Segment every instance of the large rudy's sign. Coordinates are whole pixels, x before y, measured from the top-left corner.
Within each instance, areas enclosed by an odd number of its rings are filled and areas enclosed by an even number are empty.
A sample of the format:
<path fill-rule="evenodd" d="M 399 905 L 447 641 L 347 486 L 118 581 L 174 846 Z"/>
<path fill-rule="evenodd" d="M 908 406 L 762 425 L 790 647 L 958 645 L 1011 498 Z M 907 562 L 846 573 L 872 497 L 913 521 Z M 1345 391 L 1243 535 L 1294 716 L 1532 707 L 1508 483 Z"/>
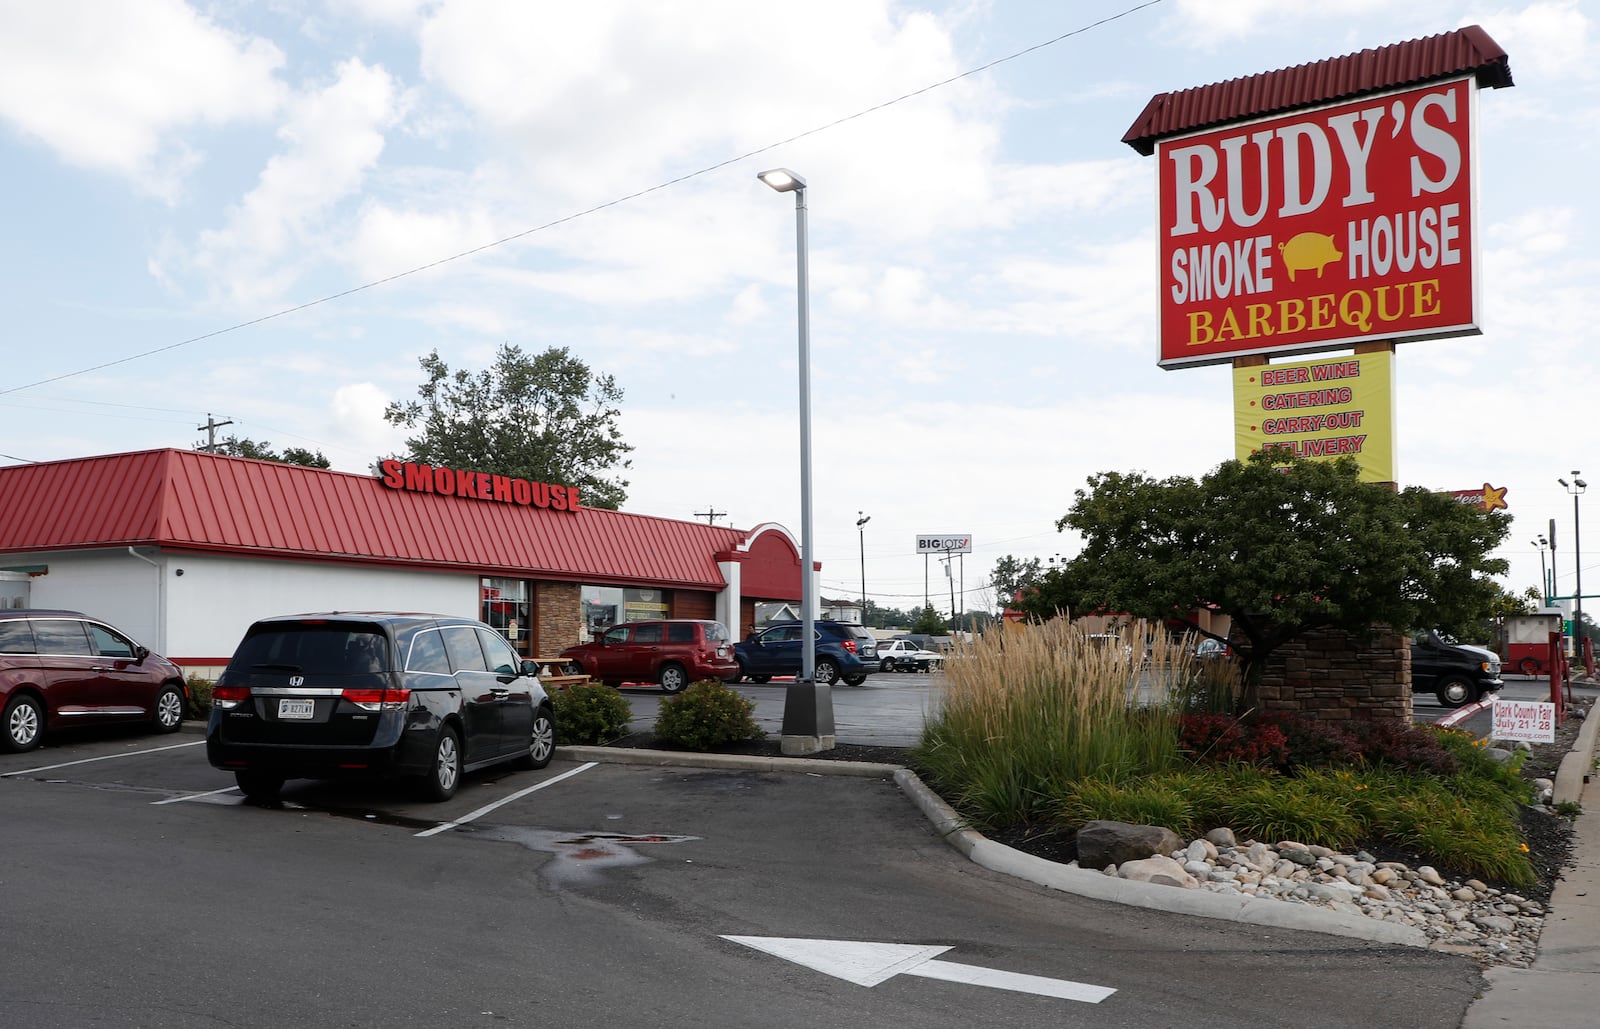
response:
<path fill-rule="evenodd" d="M 1219 363 L 1250 354 L 1314 353 L 1370 342 L 1478 333 L 1474 169 L 1475 85 L 1470 75 L 1417 87 L 1163 140 L 1157 144 L 1160 242 L 1160 361 L 1163 367 Z"/>

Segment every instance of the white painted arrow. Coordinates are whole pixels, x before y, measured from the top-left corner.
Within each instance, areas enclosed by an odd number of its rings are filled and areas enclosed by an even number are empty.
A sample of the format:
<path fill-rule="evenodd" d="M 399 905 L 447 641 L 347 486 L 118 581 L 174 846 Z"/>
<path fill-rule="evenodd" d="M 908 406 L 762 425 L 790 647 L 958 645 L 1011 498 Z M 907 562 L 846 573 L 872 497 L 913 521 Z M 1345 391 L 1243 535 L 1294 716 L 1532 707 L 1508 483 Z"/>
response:
<path fill-rule="evenodd" d="M 937 960 L 950 946 L 896 944 L 853 941 L 753 937 L 726 935 L 722 938 L 868 988 L 900 974 L 1015 991 L 1097 1004 L 1117 991 L 1111 988 Z"/>

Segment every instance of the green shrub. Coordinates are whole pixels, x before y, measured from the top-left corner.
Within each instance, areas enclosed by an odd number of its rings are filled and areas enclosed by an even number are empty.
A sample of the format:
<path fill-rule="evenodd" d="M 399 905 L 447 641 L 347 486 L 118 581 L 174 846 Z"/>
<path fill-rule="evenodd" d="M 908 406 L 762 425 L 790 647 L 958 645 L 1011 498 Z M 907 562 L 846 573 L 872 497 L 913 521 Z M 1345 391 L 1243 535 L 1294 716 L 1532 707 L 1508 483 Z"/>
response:
<path fill-rule="evenodd" d="M 654 732 L 662 741 L 689 749 L 704 751 L 716 746 L 765 737 L 765 732 L 754 722 L 754 703 L 718 680 L 705 680 L 691 685 L 681 693 L 661 701 Z"/>
<path fill-rule="evenodd" d="M 1515 752 L 1509 762 L 1498 761 L 1488 753 L 1490 741 L 1458 729 L 1430 726 L 1426 729 L 1432 733 L 1440 745 L 1456 757 L 1460 769 L 1455 781 L 1480 783 L 1492 788 L 1515 802 L 1526 803 L 1533 799 L 1533 784 L 1521 775 L 1520 770 L 1526 756 L 1522 751 Z"/>
<path fill-rule="evenodd" d="M 1196 834 L 1204 798 L 1190 794 L 1186 787 L 1192 782 L 1178 773 L 1129 781 L 1117 784 L 1087 779 L 1077 783 L 1071 795 L 1060 799 L 1058 824 L 1073 831 L 1092 820 L 1113 820 L 1132 824 L 1162 826 L 1188 838 Z"/>
<path fill-rule="evenodd" d="M 1345 787 L 1330 788 L 1330 780 L 1314 773 L 1300 777 L 1278 777 L 1243 792 L 1229 800 L 1229 824 L 1240 837 L 1271 843 L 1286 839 L 1317 843 L 1340 850 L 1350 847 L 1363 833 L 1364 827 L 1349 801 Z"/>
<path fill-rule="evenodd" d="M 189 705 L 192 715 L 198 718 L 208 718 L 211 709 L 213 680 L 202 677 L 194 673 L 190 673 L 185 680 L 186 687 L 189 697 Z"/>
<path fill-rule="evenodd" d="M 610 687 L 597 683 L 570 686 L 551 695 L 558 744 L 603 744 L 628 734 L 632 712 L 628 701 Z"/>

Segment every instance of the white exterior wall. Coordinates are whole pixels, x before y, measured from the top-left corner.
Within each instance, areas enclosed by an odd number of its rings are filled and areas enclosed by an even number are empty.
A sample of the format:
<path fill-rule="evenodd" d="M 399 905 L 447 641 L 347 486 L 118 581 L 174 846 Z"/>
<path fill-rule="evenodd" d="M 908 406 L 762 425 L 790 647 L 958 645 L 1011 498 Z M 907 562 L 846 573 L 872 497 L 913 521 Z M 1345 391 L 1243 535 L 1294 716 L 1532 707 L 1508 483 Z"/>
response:
<path fill-rule="evenodd" d="M 726 584 L 724 590 L 717 594 L 715 610 L 717 620 L 723 624 L 734 639 L 738 639 L 740 631 L 741 581 L 741 563 L 736 561 L 718 562 L 718 568 L 724 577 Z"/>
<path fill-rule="evenodd" d="M 413 611 L 479 617 L 479 576 L 469 573 L 443 573 L 355 565 L 195 555 L 166 555 L 168 657 L 229 657 L 250 624 L 260 617 L 337 610 Z"/>
<path fill-rule="evenodd" d="M 113 624 L 144 645 L 164 655 L 157 568 L 130 553 L 127 548 L 7 557 L 8 564 L 48 566 L 48 574 L 33 576 L 30 581 L 29 607 L 77 610 Z"/>
<path fill-rule="evenodd" d="M 401 610 L 479 617 L 479 575 L 461 572 L 447 573 L 352 565 L 159 552 L 141 547 L 137 557 L 124 548 L 103 550 L 8 557 L 11 563 L 48 565 L 48 574 L 31 578 L 30 607 L 74 609 L 104 619 L 164 656 L 181 660 L 216 658 L 226 661 L 252 621 L 266 616 L 335 610 Z"/>

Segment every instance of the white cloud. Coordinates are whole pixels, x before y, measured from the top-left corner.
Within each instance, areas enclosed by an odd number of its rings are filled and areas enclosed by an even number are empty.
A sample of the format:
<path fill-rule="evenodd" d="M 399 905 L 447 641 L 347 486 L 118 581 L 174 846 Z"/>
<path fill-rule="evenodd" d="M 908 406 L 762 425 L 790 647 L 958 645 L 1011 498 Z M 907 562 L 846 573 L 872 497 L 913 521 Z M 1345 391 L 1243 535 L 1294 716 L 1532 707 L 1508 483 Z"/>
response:
<path fill-rule="evenodd" d="M 281 104 L 285 91 L 276 78 L 285 57 L 273 42 L 232 33 L 178 0 L 142 0 L 138 3 L 104 3 L 93 0 L 7 0 L 0 17 L 0 117 L 24 134 L 42 142 L 70 164 L 121 174 L 146 190 L 171 196 L 177 178 L 199 158 L 176 135 L 199 124 L 218 125 L 269 117 Z"/>
<path fill-rule="evenodd" d="M 482 246 L 495 240 L 499 235 L 488 212 L 480 208 L 423 211 L 399 208 L 381 200 L 373 200 L 364 207 L 353 239 L 346 249 L 361 279 L 370 281 L 426 265 Z"/>
<path fill-rule="evenodd" d="M 499 3 L 443 2 L 428 18 L 421 34 L 423 74 L 520 149 L 524 187 L 580 205 L 618 195 L 852 114 L 957 72 L 949 36 L 930 14 L 905 15 L 883 1 L 828 0 L 810 5 L 802 18 L 789 9 L 724 0 L 685 5 L 586 4 L 555 9 L 505 0 Z M 895 106 L 893 117 L 869 116 L 830 131 L 865 149 L 809 168 L 834 198 L 856 196 L 850 217 L 871 209 L 873 199 L 894 192 L 939 202 L 922 208 L 922 220 L 937 218 L 939 205 L 957 213 L 971 195 L 939 196 L 991 146 L 985 120 L 957 113 L 988 94 L 981 86 L 965 82 Z M 807 148 L 800 142 L 773 156 L 779 164 Z M 829 164 L 850 172 L 827 174 Z"/>
<path fill-rule="evenodd" d="M 370 382 L 354 382 L 339 386 L 333 392 L 330 405 L 330 438 L 339 439 L 344 445 L 342 450 L 370 454 L 374 459 L 381 455 L 403 451 L 408 430 L 392 426 L 383 420 L 383 411 L 393 398 L 379 386 Z M 336 467 L 357 472 L 367 470 L 363 464 L 336 460 Z"/>
<path fill-rule="evenodd" d="M 1589 30 L 1590 22 L 1577 0 L 1555 0 L 1555 2 L 1535 3 L 1519 10 L 1503 10 L 1485 14 L 1480 21 L 1483 27 L 1507 53 L 1514 78 L 1524 85 L 1535 84 L 1548 77 L 1580 76 L 1594 78 L 1596 56 Z"/>
<path fill-rule="evenodd" d="M 254 189 L 230 210 L 224 226 L 203 232 L 187 263 L 195 270 L 208 273 L 231 300 L 245 310 L 255 310 L 282 297 L 299 277 L 301 266 L 318 258 L 327 228 L 324 220 L 335 202 L 357 193 L 384 148 L 384 131 L 400 117 L 398 90 L 387 72 L 353 58 L 342 62 L 331 85 L 301 94 L 288 105 L 289 118 L 277 132 L 284 148 L 267 162 Z"/>

